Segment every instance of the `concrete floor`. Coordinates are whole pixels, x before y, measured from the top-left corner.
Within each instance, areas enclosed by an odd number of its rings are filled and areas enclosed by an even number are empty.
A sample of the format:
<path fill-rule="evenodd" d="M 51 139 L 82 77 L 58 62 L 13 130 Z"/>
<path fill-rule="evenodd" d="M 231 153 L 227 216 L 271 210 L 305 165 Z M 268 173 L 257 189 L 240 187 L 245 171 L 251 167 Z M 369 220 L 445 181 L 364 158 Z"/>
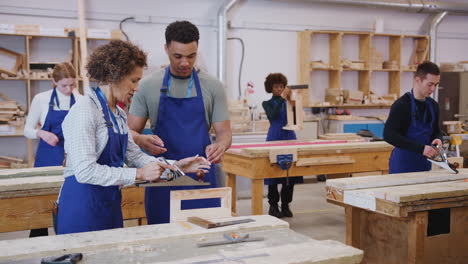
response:
<path fill-rule="evenodd" d="M 315 177 L 306 178 L 306 184 L 295 185 L 293 201 L 291 205 L 291 209 L 294 214 L 293 218 L 282 218 L 289 223 L 291 229 L 297 232 L 308 236 L 315 239 L 322 240 L 329 239 L 339 241 L 344 243 L 345 239 L 345 219 L 344 208 L 331 204 L 326 202 L 325 195 L 325 182 L 316 182 Z M 250 215 L 251 209 L 250 207 L 251 199 L 243 199 L 237 201 L 238 214 L 242 216 L 246 215 Z M 21 231 L 19 232 L 0 233 L 0 240 L 23 238 L 29 237 L 29 231 Z M 269 207 L 265 197 L 263 202 L 264 212 L 267 215 Z M 49 228 L 49 234 L 53 234 L 53 229 Z"/>

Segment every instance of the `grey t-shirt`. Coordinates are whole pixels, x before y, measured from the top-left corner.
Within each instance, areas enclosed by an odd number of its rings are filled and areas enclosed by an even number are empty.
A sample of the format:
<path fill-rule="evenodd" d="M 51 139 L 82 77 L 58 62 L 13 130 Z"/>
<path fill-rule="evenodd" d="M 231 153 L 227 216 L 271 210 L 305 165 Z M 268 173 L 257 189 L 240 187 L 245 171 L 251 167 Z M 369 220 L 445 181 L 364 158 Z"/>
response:
<path fill-rule="evenodd" d="M 160 91 L 162 85 L 165 69 L 157 71 L 142 79 L 140 83 L 140 90 L 134 95 L 130 109 L 130 114 L 143 118 L 150 118 L 151 130 L 153 131 L 156 125 L 158 114 Z M 221 122 L 229 120 L 229 116 L 225 91 L 221 82 L 202 71 L 198 73 L 204 105 L 208 131 L 214 122 Z M 184 79 L 180 79 L 175 77 L 171 77 L 171 83 L 170 88 L 171 96 L 177 98 L 185 98 L 188 89 L 190 78 Z M 194 82 L 190 97 L 195 97 L 197 94 Z"/>

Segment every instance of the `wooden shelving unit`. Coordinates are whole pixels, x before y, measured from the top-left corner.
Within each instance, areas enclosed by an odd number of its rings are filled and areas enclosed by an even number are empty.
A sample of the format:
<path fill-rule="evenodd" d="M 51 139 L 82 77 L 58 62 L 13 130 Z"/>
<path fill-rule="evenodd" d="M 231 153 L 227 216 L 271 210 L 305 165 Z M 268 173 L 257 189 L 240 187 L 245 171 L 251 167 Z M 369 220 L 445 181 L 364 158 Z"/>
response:
<path fill-rule="evenodd" d="M 26 73 L 24 77 L 10 77 L 4 78 L 0 77 L 0 92 L 2 92 L 2 81 L 20 81 L 25 82 L 26 92 L 26 108 L 28 112 L 32 99 L 35 95 L 32 89 L 33 82 L 42 81 L 51 81 L 51 78 L 33 78 L 29 76 L 31 60 L 31 43 L 37 39 L 41 38 L 54 39 L 67 39 L 70 41 L 71 51 L 71 62 L 74 66 L 77 76 L 80 76 L 79 71 L 80 55 L 79 43 L 80 41 L 76 29 L 64 28 L 63 36 L 53 35 L 58 33 L 56 32 L 52 34 L 41 34 L 41 32 L 46 32 L 44 29 L 37 25 L 16 25 L 16 33 L 10 33 L 0 32 L 0 38 L 18 38 L 22 41 L 24 41 L 24 48 L 21 52 L 23 55 L 23 61 L 21 69 Z M 87 38 L 88 43 L 99 41 L 108 41 L 112 39 L 120 39 L 122 34 L 120 30 L 109 30 L 108 38 L 104 37 L 94 37 L 92 36 Z M 25 139 L 27 143 L 27 158 L 29 165 L 32 165 L 33 155 L 32 147 L 33 148 L 32 140 L 28 139 Z M 13 135 L 0 135 L 1 138 L 16 137 L 21 137 L 25 135 L 22 133 L 17 133 Z M 77 86 L 80 92 L 83 93 L 82 78 L 80 77 L 77 80 Z M 90 29 L 87 34 L 92 34 Z M 106 31 L 101 29 L 101 33 Z M 68 33 L 73 31 L 76 33 Z M 35 52 L 41 52 L 36 50 Z"/>
<path fill-rule="evenodd" d="M 318 71 L 324 71 L 328 72 L 328 88 L 335 88 L 342 89 L 342 78 L 343 72 L 356 72 L 358 76 L 358 89 L 363 92 L 364 96 L 368 96 L 372 90 L 371 83 L 371 79 L 374 73 L 381 72 L 388 74 L 388 94 L 395 94 L 400 97 L 401 83 L 401 76 L 402 72 L 413 72 L 417 64 L 428 59 L 429 41 L 429 37 L 425 35 L 415 35 L 379 34 L 371 32 L 339 31 L 303 31 L 298 33 L 298 83 L 308 84 L 311 88 L 311 73 Z M 353 36 L 358 38 L 358 43 L 356 49 L 358 60 L 364 62 L 364 67 L 360 68 L 343 68 L 342 64 L 343 54 L 343 38 L 347 36 Z M 316 67 L 310 64 L 315 60 L 311 56 L 311 45 L 313 38 L 319 35 L 328 35 L 328 61 L 324 67 Z M 376 68 L 372 58 L 372 52 L 380 48 L 373 45 L 373 40 L 378 38 L 385 38 L 388 42 L 388 56 L 387 60 L 395 61 L 398 66 L 397 68 L 389 69 Z M 402 42 L 405 38 L 413 40 L 412 55 L 409 63 L 402 63 Z M 303 91 L 303 106 L 316 107 L 309 101 L 310 95 L 310 90 L 308 89 Z M 363 108 L 384 108 L 387 106 L 369 104 L 356 106 Z M 345 107 L 339 105 L 333 107 Z M 346 107 L 354 107 L 352 106 L 346 105 Z"/>

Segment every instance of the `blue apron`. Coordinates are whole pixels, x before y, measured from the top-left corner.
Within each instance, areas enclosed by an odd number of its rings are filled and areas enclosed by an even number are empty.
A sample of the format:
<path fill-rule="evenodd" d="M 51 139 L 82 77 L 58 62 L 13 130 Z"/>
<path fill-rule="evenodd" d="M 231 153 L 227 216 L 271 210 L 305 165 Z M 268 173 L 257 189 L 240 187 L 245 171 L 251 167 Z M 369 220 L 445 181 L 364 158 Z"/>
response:
<path fill-rule="evenodd" d="M 58 234 L 64 234 L 93 231 L 103 230 L 123 227 L 123 219 L 121 205 L 122 196 L 119 186 L 104 186 L 80 183 L 76 179 L 75 175 L 66 177 L 60 194 L 58 216 Z M 113 125 L 109 117 L 110 113 L 107 103 L 99 88 L 95 90 L 102 107 L 108 130 L 108 134 L 109 138 L 104 150 L 97 161 L 98 164 L 113 167 L 122 167 L 128 139 L 128 134 L 115 133 L 113 129 Z M 114 121 L 116 126 L 118 127 L 117 123 Z"/>
<path fill-rule="evenodd" d="M 168 159 L 177 160 L 196 155 L 202 156 L 206 157 L 205 152 L 205 148 L 211 143 L 206 125 L 205 111 L 201 89 L 197 73 L 193 70 L 186 98 L 178 98 L 170 97 L 170 74 L 169 67 L 167 67 L 164 77 L 160 95 L 157 122 L 153 133 L 162 139 L 168 151 L 160 155 Z M 150 187 L 146 187 L 145 194 L 145 207 L 148 224 L 153 224 L 168 223 L 170 219 L 170 190 L 177 190 L 195 189 L 206 188 L 213 188 L 217 187 L 217 181 L 215 173 L 214 165 L 212 165 L 209 173 L 204 174 L 204 182 L 210 181 L 210 185 L 204 186 Z M 214 207 L 220 207 L 220 199 L 201 199 L 197 200 L 182 201 L 181 210 L 188 209 Z M 190 97 L 193 82 L 195 84 L 197 95 L 196 97 Z M 194 174 L 187 175 L 197 180 Z"/>
<path fill-rule="evenodd" d="M 411 119 L 409 128 L 405 137 L 420 144 L 431 145 L 431 137 L 433 133 L 433 127 L 436 119 L 433 107 L 428 98 L 425 99 L 426 106 L 426 110 L 424 114 L 423 120 L 417 120 L 416 116 L 417 114 L 417 108 L 413 93 L 413 91 L 407 93 L 411 99 Z M 427 171 L 431 170 L 431 164 L 424 155 L 410 151 L 395 147 L 390 157 L 389 164 L 389 173 L 401 173 L 414 172 Z M 427 113 L 431 115 L 431 122 L 425 123 L 427 117 Z"/>
<path fill-rule="evenodd" d="M 64 140 L 61 125 L 65 117 L 68 113 L 68 110 L 54 110 L 54 100 L 57 107 L 60 107 L 57 94 L 56 88 L 54 88 L 50 98 L 48 112 L 44 123 L 41 129 L 50 132 L 54 134 L 58 137 L 59 141 L 56 146 L 51 146 L 41 138 L 37 149 L 35 162 L 33 167 L 57 166 L 61 166 L 63 162 L 64 158 Z M 72 92 L 70 100 L 70 109 L 76 101 Z"/>
<path fill-rule="evenodd" d="M 286 101 L 284 99 L 281 103 L 282 105 L 279 112 L 278 118 L 270 121 L 270 125 L 267 136 L 266 141 L 285 140 L 297 140 L 295 132 L 291 130 L 286 130 L 282 128 L 287 125 Z M 265 185 L 280 184 L 284 184 L 288 183 L 290 184 L 303 183 L 303 176 L 297 176 L 295 177 L 281 178 L 265 179 L 264 181 Z M 273 100 L 275 107 L 278 103 Z"/>

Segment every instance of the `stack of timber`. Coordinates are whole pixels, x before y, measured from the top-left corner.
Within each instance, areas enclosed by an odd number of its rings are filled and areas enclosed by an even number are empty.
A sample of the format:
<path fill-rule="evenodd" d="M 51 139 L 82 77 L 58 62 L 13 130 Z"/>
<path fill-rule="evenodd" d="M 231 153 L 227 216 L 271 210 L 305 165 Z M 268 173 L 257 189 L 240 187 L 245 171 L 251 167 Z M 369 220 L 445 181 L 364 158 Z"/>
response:
<path fill-rule="evenodd" d="M 326 188 L 328 201 L 346 207 L 346 243 L 351 246 L 359 248 L 365 251 L 363 263 L 423 263 L 427 264 L 444 263 L 465 263 L 468 257 L 468 169 L 459 169 L 459 173 L 455 174 L 442 170 L 351 178 L 328 180 Z"/>
<path fill-rule="evenodd" d="M 252 130 L 251 113 L 249 107 L 245 105 L 242 101 L 235 100 L 231 100 L 228 105 L 229 117 L 230 115 L 231 128 L 233 133 L 237 133 L 248 132 Z"/>
<path fill-rule="evenodd" d="M 370 54 L 370 58 L 369 67 L 371 70 L 379 70 L 383 69 L 383 62 L 382 53 L 378 52 L 375 48 L 371 48 Z"/>
<path fill-rule="evenodd" d="M 26 163 L 25 163 L 23 159 L 16 158 L 14 157 L 4 156 L 0 156 L 0 169 L 15 168 L 25 168 L 29 165 Z"/>
<path fill-rule="evenodd" d="M 17 134 L 22 132 L 24 126 L 25 116 L 25 112 L 23 108 L 19 104 L 0 92 L 0 135 L 8 135 Z"/>

